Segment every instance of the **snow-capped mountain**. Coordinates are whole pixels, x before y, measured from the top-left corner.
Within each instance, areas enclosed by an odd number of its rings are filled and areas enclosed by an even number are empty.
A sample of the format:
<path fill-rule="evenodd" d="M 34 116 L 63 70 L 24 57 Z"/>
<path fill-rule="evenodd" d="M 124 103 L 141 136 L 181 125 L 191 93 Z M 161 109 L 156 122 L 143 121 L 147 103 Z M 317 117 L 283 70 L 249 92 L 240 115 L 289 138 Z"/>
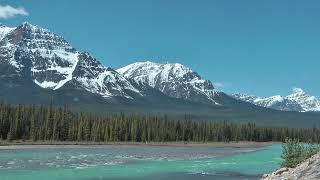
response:
<path fill-rule="evenodd" d="M 123 97 L 133 99 L 138 96 L 143 96 L 151 89 L 161 92 L 164 96 L 180 99 L 205 103 L 218 104 L 213 98 L 218 94 L 210 81 L 201 79 L 199 75 L 191 69 L 180 64 L 161 64 L 149 62 L 140 62 L 129 65 L 116 71 L 109 67 L 106 67 L 88 53 L 78 51 L 62 37 L 46 29 L 45 29 L 26 22 L 17 27 L 7 27 L 0 24 L 0 69 L 7 69 L 4 71 L 0 72 L 0 79 L 16 78 L 10 81 L 10 86 L 22 79 L 21 81 L 31 80 L 33 84 L 44 89 L 56 91 L 70 86 L 74 89 L 79 89 L 84 90 L 93 94 L 97 94 L 104 98 L 119 97 Z"/>
<path fill-rule="evenodd" d="M 13 28 L 0 25 L 0 65 L 6 65 L 12 70 L 8 72 L 0 72 L 1 77 L 18 76 L 25 78 L 29 78 L 37 85 L 42 88 L 47 89 L 57 90 L 68 84 L 74 85 L 75 88 L 82 89 L 92 93 L 98 94 L 105 98 L 117 96 L 132 98 L 130 94 L 134 93 L 140 95 L 140 91 L 135 87 L 123 76 L 111 68 L 103 66 L 98 60 L 86 53 L 78 51 L 74 48 L 62 37 L 46 29 L 25 22 L 20 26 Z"/>
<path fill-rule="evenodd" d="M 203 120 L 222 120 L 247 121 L 251 119 L 266 122 L 284 123 L 280 126 L 285 126 L 287 122 L 282 120 L 292 120 L 299 123 L 302 118 L 312 124 L 318 123 L 320 113 L 303 113 L 281 112 L 266 109 L 265 107 L 289 111 L 320 111 L 319 101 L 315 97 L 306 95 L 302 90 L 296 89 L 293 94 L 285 97 L 278 96 L 266 98 L 239 95 L 237 100 L 222 92 L 217 91 L 209 80 L 203 80 L 198 73 L 187 67 L 180 64 L 164 64 L 149 62 L 138 62 L 116 70 L 105 66 L 88 53 L 79 51 L 62 37 L 46 29 L 28 23 L 24 23 L 17 27 L 7 27 L 0 24 L 0 100 L 14 103 L 39 104 L 47 104 L 53 102 L 59 105 L 70 104 L 73 108 L 83 111 L 106 112 L 162 113 L 171 115 L 176 118 L 180 115 L 190 114 Z M 239 99 L 259 105 L 255 106 L 249 103 L 241 102 Z"/>
<path fill-rule="evenodd" d="M 239 94 L 235 94 L 232 96 L 240 100 L 244 101 L 263 107 L 271 108 L 273 109 L 285 111 L 297 111 L 301 112 L 316 111 L 320 111 L 320 101 L 315 97 L 307 94 L 300 88 L 294 88 L 291 95 L 285 96 L 280 96 L 280 95 L 268 97 L 260 97 L 247 95 Z"/>
<path fill-rule="evenodd" d="M 185 119 L 188 113 L 193 119 L 206 120 L 223 120 L 241 122 L 251 121 L 263 124 L 270 123 L 282 127 L 287 127 L 289 121 L 291 126 L 298 127 L 319 124 L 320 113 L 301 113 L 283 112 L 267 109 L 265 107 L 289 111 L 320 111 L 319 101 L 315 97 L 309 96 L 297 88 L 292 95 L 284 97 L 277 96 L 268 98 L 262 98 L 239 95 L 239 99 L 251 102 L 260 106 L 244 102 L 216 90 L 210 81 L 202 79 L 199 74 L 191 69 L 180 64 L 163 64 L 148 62 L 138 62 L 116 70 L 105 66 L 88 53 L 79 51 L 62 37 L 46 29 L 28 23 L 24 23 L 17 27 L 7 27 L 0 24 L 0 101 L 18 104 L 46 104 L 53 103 L 57 105 L 69 104 L 72 109 L 80 111 L 105 113 L 109 112 L 140 113 L 145 114 L 162 113 L 173 119 Z"/>
<path fill-rule="evenodd" d="M 128 65 L 116 70 L 121 74 L 125 76 L 126 78 L 131 79 L 141 86 L 149 86 L 158 90 L 167 95 L 171 97 L 193 101 L 202 102 L 208 102 L 217 104 L 214 99 L 214 98 L 217 93 L 214 87 L 210 81 L 201 79 L 198 73 L 187 67 L 177 63 L 173 64 L 163 64 L 147 61 L 143 62 L 139 62 Z"/>

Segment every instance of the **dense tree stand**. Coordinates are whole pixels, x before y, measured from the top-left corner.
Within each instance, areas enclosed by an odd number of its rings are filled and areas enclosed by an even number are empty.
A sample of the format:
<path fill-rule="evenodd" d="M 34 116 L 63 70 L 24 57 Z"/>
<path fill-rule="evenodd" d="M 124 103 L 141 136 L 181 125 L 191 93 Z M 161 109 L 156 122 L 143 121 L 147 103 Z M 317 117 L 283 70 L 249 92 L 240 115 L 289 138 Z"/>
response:
<path fill-rule="evenodd" d="M 0 103 L 0 135 L 2 140 L 55 141 L 83 141 L 106 142 L 128 141 L 137 142 L 158 142 L 181 141 L 208 142 L 248 141 L 256 141 L 260 142 L 271 141 L 284 141 L 286 137 L 293 138 L 298 138 L 302 141 L 320 142 L 320 129 L 316 128 L 289 128 L 261 127 L 257 126 L 253 123 L 233 123 L 221 121 L 194 121 L 186 117 L 184 120 L 170 120 L 165 116 L 153 116 L 127 115 L 120 113 L 101 116 L 88 113 L 73 112 L 68 107 L 40 106 L 31 105 L 25 106 Z"/>

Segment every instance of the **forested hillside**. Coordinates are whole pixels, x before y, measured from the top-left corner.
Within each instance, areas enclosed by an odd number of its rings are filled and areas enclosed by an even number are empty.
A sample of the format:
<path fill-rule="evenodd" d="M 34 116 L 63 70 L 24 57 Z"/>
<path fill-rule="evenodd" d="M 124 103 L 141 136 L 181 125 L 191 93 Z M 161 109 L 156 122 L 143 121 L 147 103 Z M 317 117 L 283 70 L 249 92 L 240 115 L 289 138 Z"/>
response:
<path fill-rule="evenodd" d="M 72 112 L 68 107 L 40 106 L 32 105 L 28 106 L 22 105 L 13 105 L 2 103 L 0 105 L 0 133 L 1 139 L 9 141 L 16 140 L 41 141 L 83 141 L 106 142 L 131 141 L 134 142 L 147 142 L 151 141 L 156 142 L 181 141 L 209 142 L 248 141 L 282 141 L 287 137 L 294 138 L 298 138 L 302 141 L 307 141 L 320 142 L 320 129 L 315 127 L 310 129 L 304 128 L 277 128 L 256 126 L 254 123 L 239 123 L 207 121 L 193 121 L 187 114 L 184 120 L 169 120 L 166 115 L 160 116 L 148 116 L 117 114 L 94 115 L 90 113 Z"/>

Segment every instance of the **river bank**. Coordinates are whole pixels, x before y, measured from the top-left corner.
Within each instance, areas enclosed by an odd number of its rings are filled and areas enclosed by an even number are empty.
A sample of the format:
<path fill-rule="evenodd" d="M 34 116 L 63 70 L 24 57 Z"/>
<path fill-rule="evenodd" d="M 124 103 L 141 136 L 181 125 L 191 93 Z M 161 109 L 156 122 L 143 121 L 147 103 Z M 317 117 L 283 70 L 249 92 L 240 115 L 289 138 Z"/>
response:
<path fill-rule="evenodd" d="M 21 141 L 9 142 L 3 141 L 0 145 L 0 149 L 21 149 L 44 148 L 76 148 L 95 147 L 99 147 L 103 148 L 105 146 L 160 146 L 183 147 L 219 147 L 224 148 L 222 147 L 239 148 L 257 148 L 271 145 L 277 142 L 207 142 L 203 143 L 195 142 L 150 142 L 146 143 L 138 142 L 105 142 L 101 143 L 93 142 L 61 142 L 53 141 L 37 142 Z"/>
<path fill-rule="evenodd" d="M 320 165 L 320 153 L 317 153 L 310 158 L 304 161 L 294 168 L 281 168 L 277 170 L 270 174 L 266 174 L 262 176 L 261 180 L 286 180 L 288 179 L 293 180 L 297 180 L 301 179 L 306 180 L 316 180 L 320 179 L 320 171 L 319 173 Z"/>

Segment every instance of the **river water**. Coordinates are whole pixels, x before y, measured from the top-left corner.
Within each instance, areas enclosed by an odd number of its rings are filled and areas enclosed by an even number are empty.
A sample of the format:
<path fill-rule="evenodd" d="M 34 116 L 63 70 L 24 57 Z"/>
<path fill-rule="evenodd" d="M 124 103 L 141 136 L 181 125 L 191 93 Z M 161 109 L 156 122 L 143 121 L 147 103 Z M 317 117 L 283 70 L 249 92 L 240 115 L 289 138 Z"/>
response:
<path fill-rule="evenodd" d="M 195 179 L 199 180 L 216 179 L 228 180 L 233 179 L 258 179 L 261 174 L 271 172 L 279 167 L 281 162 L 281 145 L 276 144 L 268 146 L 253 148 L 215 147 L 190 147 L 160 146 L 88 146 L 73 148 L 40 148 L 28 149 L 0 150 L 0 180 L 130 180 L 187 180 Z"/>

